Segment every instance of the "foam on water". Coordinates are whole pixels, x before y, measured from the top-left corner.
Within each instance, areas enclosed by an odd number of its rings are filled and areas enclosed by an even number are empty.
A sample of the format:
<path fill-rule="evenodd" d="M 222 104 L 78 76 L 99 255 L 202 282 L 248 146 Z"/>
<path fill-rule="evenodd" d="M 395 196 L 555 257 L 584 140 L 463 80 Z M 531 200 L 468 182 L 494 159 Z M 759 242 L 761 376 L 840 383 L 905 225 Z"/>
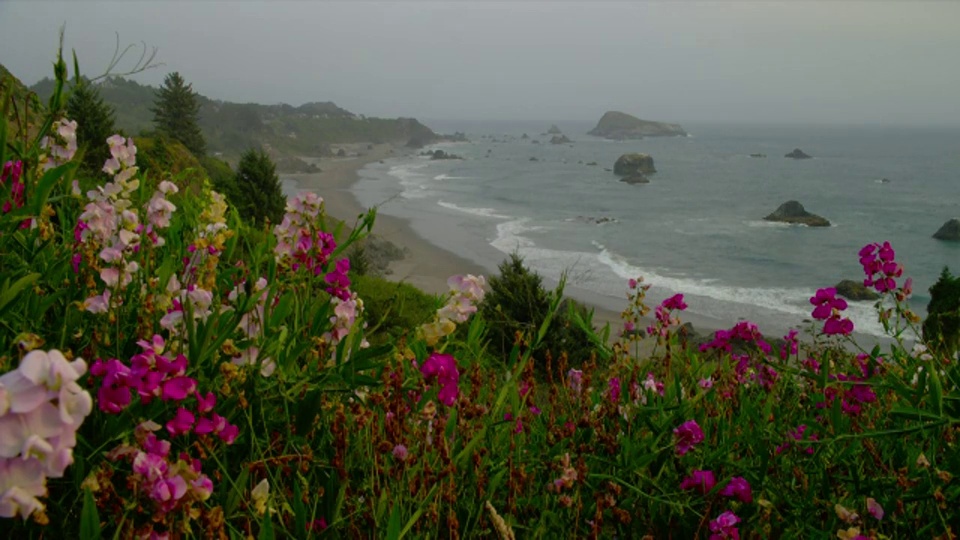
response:
<path fill-rule="evenodd" d="M 427 163 L 418 163 L 414 162 L 391 166 L 387 174 L 398 179 L 403 189 L 399 196 L 408 199 L 418 199 L 430 196 L 432 193 L 428 188 L 430 178 L 419 171 L 427 166 Z"/>
<path fill-rule="evenodd" d="M 437 204 L 442 207 L 467 214 L 483 217 L 502 219 L 513 219 L 509 216 L 497 213 L 496 209 L 490 208 L 474 208 L 462 207 L 452 203 L 446 202 L 442 200 L 438 200 Z"/>

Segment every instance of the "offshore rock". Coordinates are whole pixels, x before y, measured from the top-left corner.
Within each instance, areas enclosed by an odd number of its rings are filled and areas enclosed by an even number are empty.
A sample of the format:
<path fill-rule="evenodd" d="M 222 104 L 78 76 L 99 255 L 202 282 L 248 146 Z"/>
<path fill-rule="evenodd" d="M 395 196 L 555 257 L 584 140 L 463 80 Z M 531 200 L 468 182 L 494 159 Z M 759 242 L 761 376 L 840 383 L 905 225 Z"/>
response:
<path fill-rule="evenodd" d="M 960 219 L 956 218 L 947 221 L 932 237 L 936 239 L 948 241 L 960 241 Z"/>
<path fill-rule="evenodd" d="M 807 212 L 804 208 L 798 201 L 793 200 L 782 204 L 772 213 L 763 219 L 769 221 L 797 224 L 803 224 L 812 227 L 826 227 L 830 226 L 830 222 L 826 219 L 820 216 Z"/>
<path fill-rule="evenodd" d="M 614 173 L 620 176 L 632 176 L 638 174 L 642 175 L 655 173 L 656 171 L 652 157 L 646 154 L 640 153 L 628 153 L 620 156 L 614 165 Z"/>
<path fill-rule="evenodd" d="M 808 159 L 813 158 L 798 148 L 795 148 L 793 151 L 785 155 L 786 158 L 801 159 Z"/>
<path fill-rule="evenodd" d="M 646 137 L 667 136 L 687 136 L 685 130 L 679 125 L 640 119 L 625 113 L 617 111 L 608 111 L 602 117 L 595 128 L 587 134 L 610 139 L 618 140 L 633 139 L 641 139 Z"/>
<path fill-rule="evenodd" d="M 850 300 L 859 301 L 870 301 L 879 299 L 879 295 L 864 286 L 862 282 L 851 280 L 841 280 L 835 287 L 837 294 Z"/>

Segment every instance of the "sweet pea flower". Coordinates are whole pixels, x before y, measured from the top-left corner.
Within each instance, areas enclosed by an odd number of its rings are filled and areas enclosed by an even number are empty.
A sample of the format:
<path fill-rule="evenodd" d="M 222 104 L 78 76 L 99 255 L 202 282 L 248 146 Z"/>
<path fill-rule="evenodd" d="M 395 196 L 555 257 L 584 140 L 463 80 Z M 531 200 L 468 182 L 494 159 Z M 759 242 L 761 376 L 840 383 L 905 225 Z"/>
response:
<path fill-rule="evenodd" d="M 691 474 L 682 481 L 680 485 L 680 489 L 687 490 L 694 490 L 704 495 L 708 493 L 715 487 L 716 483 L 715 477 L 713 472 L 709 470 L 694 470 Z"/>
<path fill-rule="evenodd" d="M 570 388 L 576 393 L 579 394 L 582 392 L 583 376 L 583 371 L 576 369 L 570 369 L 567 374 L 568 379 Z"/>
<path fill-rule="evenodd" d="M 720 494 L 727 497 L 735 497 L 745 503 L 751 503 L 753 500 L 751 487 L 747 481 L 742 477 L 733 477 L 721 491 Z"/>
<path fill-rule="evenodd" d="M 869 514 L 878 521 L 883 519 L 885 513 L 883 508 L 873 497 L 868 497 L 866 500 L 867 509 Z"/>
<path fill-rule="evenodd" d="M 447 406 L 453 406 L 459 396 L 459 389 L 458 387 L 459 375 L 454 357 L 446 354 L 432 353 L 419 369 L 427 381 L 435 378 L 440 386 L 440 391 L 438 394 L 438 399 Z"/>
<path fill-rule="evenodd" d="M 179 407 L 173 419 L 170 420 L 166 425 L 166 429 L 170 432 L 172 436 L 176 436 L 188 433 L 192 430 L 195 420 L 195 415 L 183 407 Z"/>
<path fill-rule="evenodd" d="M 704 435 L 702 430 L 695 420 L 690 420 L 682 424 L 674 430 L 676 441 L 675 450 L 677 455 L 681 456 L 686 454 L 696 445 L 704 440 Z"/>
<path fill-rule="evenodd" d="M 742 520 L 731 511 L 726 511 L 715 519 L 710 521 L 709 525 L 711 532 L 710 540 L 733 539 L 739 539 L 739 532 L 736 525 Z"/>

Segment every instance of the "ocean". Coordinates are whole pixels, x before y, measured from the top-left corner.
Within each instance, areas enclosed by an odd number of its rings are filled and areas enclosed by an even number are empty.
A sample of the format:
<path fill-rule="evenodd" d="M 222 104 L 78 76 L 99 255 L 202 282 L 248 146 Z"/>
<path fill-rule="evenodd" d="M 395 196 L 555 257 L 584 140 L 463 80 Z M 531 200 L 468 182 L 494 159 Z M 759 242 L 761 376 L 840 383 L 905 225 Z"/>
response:
<path fill-rule="evenodd" d="M 960 216 L 960 128 L 752 125 L 684 125 L 690 136 L 609 142 L 586 134 L 594 125 L 576 122 L 556 123 L 572 143 L 552 145 L 545 125 L 534 123 L 428 122 L 438 132 L 465 131 L 470 142 L 428 146 L 461 156 L 464 160 L 436 160 L 414 155 L 365 166 L 352 190 L 362 205 L 409 220 L 414 230 L 426 240 L 477 262 L 490 272 L 514 250 L 552 284 L 566 271 L 569 295 L 616 312 L 626 307 L 626 281 L 641 275 L 652 286 L 648 296 L 651 305 L 674 293 L 684 293 L 694 323 L 721 328 L 745 318 L 770 333 L 802 326 L 812 310 L 808 300 L 818 288 L 832 286 L 842 279 L 863 280 L 857 252 L 865 243 L 890 241 L 914 284 L 912 307 L 923 315 L 930 289 L 945 264 L 960 274 L 960 244 L 935 240 L 930 236 L 948 219 Z M 620 155 L 631 151 L 652 155 L 657 171 L 649 184 L 627 185 L 609 170 Z M 815 228 L 766 222 L 762 218 L 788 200 L 799 200 L 808 211 L 830 219 L 832 227 Z M 883 335 L 872 302 L 851 302 L 849 312 L 858 333 L 873 336 Z M 796 160 L 783 157 L 797 147 L 814 159 Z"/>

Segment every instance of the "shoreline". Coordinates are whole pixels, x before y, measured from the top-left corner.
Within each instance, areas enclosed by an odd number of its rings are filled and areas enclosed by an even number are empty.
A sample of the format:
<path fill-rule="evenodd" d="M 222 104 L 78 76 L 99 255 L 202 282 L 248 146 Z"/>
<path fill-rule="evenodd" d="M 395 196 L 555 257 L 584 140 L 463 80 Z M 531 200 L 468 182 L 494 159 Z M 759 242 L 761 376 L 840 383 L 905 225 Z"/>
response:
<path fill-rule="evenodd" d="M 468 274 L 490 276 L 505 254 L 489 268 L 475 261 L 432 243 L 415 231 L 410 220 L 378 212 L 372 233 L 391 242 L 404 251 L 403 258 L 390 262 L 386 279 L 410 284 L 430 294 L 442 295 L 448 293 L 447 278 L 453 275 Z M 352 227 L 367 210 L 360 203 L 351 188 L 360 179 L 359 171 L 369 164 L 392 158 L 416 155 L 419 151 L 390 143 L 371 145 L 366 143 L 336 144 L 347 152 L 347 157 L 329 158 L 301 158 L 320 167 L 321 172 L 283 174 L 281 178 L 296 181 L 296 191 L 313 191 L 325 200 L 326 213 Z M 565 296 L 578 301 L 594 311 L 593 325 L 601 329 L 608 323 L 611 329 L 610 344 L 615 341 L 622 327 L 621 310 L 628 308 L 626 295 L 620 300 L 568 284 L 564 292 Z M 692 323 L 696 333 L 702 336 L 712 336 L 716 330 L 730 328 L 737 321 L 726 321 L 688 312 L 680 314 L 683 323 Z M 889 340 L 869 335 L 855 333 L 853 337 L 857 343 L 873 346 Z M 794 327 L 801 329 L 801 342 L 812 342 L 812 337 L 803 330 L 807 323 L 799 321 Z M 543 277 L 544 286 L 550 290 L 557 285 L 555 280 Z M 641 320 L 642 327 L 652 323 L 652 318 L 649 314 Z M 652 314 L 655 302 L 649 306 Z M 761 325 L 763 321 L 752 321 Z"/>

